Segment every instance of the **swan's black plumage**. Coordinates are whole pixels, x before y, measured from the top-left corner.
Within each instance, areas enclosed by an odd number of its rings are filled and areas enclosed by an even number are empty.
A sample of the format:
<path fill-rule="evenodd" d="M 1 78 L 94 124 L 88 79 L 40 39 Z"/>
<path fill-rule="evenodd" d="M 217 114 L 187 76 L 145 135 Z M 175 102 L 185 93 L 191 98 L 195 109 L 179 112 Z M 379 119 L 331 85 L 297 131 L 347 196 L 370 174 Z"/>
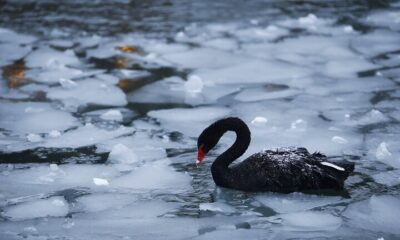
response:
<path fill-rule="evenodd" d="M 225 132 L 230 131 L 236 132 L 237 137 L 235 143 L 215 160 L 211 166 L 211 170 L 214 181 L 218 186 L 246 191 L 268 191 L 289 193 L 287 192 L 324 189 L 332 189 L 339 190 L 343 189 L 345 180 L 354 169 L 354 163 L 343 161 L 341 162 L 329 163 L 326 156 L 318 152 L 311 154 L 304 148 L 285 148 L 274 150 L 268 150 L 254 154 L 247 159 L 233 166 L 229 166 L 233 161 L 241 156 L 249 146 L 251 137 L 250 131 L 246 124 L 239 118 L 226 118 L 217 121 L 205 129 L 198 138 L 198 149 L 206 154 L 214 147 Z"/>

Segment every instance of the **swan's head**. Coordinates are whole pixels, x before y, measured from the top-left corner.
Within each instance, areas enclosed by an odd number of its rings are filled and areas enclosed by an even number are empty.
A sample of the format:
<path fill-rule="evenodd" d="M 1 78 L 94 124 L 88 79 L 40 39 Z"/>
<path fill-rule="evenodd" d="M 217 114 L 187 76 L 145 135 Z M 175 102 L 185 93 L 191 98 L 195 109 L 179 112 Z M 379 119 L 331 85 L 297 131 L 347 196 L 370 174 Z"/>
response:
<path fill-rule="evenodd" d="M 199 166 L 207 153 L 213 148 L 215 147 L 219 140 L 221 136 L 221 132 L 215 127 L 215 124 L 212 124 L 212 125 L 205 129 L 200 135 L 198 139 L 197 146 L 198 150 L 197 155 L 196 165 Z"/>

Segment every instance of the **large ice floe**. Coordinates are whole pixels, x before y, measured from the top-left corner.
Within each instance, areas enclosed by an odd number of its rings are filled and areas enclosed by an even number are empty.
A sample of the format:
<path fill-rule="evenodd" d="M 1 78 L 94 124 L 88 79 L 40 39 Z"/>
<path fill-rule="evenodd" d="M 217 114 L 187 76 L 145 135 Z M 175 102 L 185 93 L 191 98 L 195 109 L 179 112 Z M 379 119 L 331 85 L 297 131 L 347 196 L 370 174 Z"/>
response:
<path fill-rule="evenodd" d="M 147 13 L 137 14 L 124 0 L 113 5 L 113 12 L 94 16 L 92 13 L 80 16 L 54 13 L 44 16 L 46 23 L 30 30 L 8 20 L 0 28 L 0 239 L 400 239 L 400 61 L 399 3 L 391 3 L 391 8 L 366 10 L 365 6 L 350 8 L 345 16 L 318 4 L 295 5 L 304 10 L 295 13 L 281 10 L 295 6 L 293 2 L 274 3 L 264 11 L 257 0 L 250 15 L 224 18 L 235 10 L 222 11 L 227 3 L 207 6 L 210 15 L 218 11 L 218 21 L 203 21 L 201 2 L 191 5 L 190 15 L 160 14 L 171 7 L 184 7 L 174 1 Z M 343 160 L 355 162 L 355 173 L 346 180 L 344 192 L 318 191 L 317 192 L 278 194 L 277 193 L 247 193 L 216 187 L 209 172 L 212 161 L 236 140 L 231 132 L 207 155 L 201 168 L 195 168 L 197 138 L 203 129 L 216 120 L 229 116 L 241 117 L 251 129 L 251 146 L 237 162 L 263 149 L 302 146 L 312 152 L 326 153 L 330 161 Z M 100 1 L 92 2 L 91 11 L 109 8 Z M 62 28 L 47 27 L 62 20 Z M 81 30 L 74 22 L 84 22 Z M 125 13 L 145 20 L 132 19 Z"/>

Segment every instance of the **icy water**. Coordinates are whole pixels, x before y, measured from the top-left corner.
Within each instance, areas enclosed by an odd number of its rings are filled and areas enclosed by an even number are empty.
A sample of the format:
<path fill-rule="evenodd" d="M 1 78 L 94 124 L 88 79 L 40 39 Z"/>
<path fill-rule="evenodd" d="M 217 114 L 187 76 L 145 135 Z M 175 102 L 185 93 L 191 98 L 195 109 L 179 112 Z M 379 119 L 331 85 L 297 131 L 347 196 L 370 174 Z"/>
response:
<path fill-rule="evenodd" d="M 380 1 L 178 1 L 71 1 L 1 1 L 0 9 L 0 239 L 232 239 L 400 239 L 400 13 L 400 2 Z M 208 155 L 202 168 L 195 168 L 197 135 L 212 122 L 225 116 L 239 116 L 248 124 L 252 132 L 251 146 L 241 159 L 265 148 L 300 146 L 327 154 L 332 161 L 343 159 L 356 163 L 355 173 L 345 182 L 347 191 L 282 194 L 270 193 L 247 193 L 217 188 L 212 180 L 209 168 L 213 160 L 236 139 L 234 134 L 225 135 L 216 149 Z"/>

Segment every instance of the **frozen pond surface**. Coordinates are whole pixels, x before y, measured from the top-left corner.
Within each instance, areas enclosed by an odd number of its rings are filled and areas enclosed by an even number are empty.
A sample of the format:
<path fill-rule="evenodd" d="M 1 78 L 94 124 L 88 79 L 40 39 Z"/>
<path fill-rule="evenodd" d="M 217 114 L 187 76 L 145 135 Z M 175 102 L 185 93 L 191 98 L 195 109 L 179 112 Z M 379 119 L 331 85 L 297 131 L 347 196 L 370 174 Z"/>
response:
<path fill-rule="evenodd" d="M 400 239 L 400 6 L 399 2 L 377 1 L 324 1 L 319 2 L 241 1 L 89 1 L 85 3 L 70 0 L 63 3 L 48 1 L 4 1 L 0 3 L 0 239 L 234 239 Z M 338 193 L 327 192 L 282 194 L 268 193 L 244 193 L 215 187 L 209 168 L 213 159 L 232 143 L 235 136 L 228 133 L 199 170 L 195 166 L 197 136 L 210 122 L 226 116 L 239 116 L 247 122 L 252 132 L 252 143 L 244 157 L 266 148 L 300 146 L 327 154 L 332 161 L 340 159 L 356 162 L 355 172 L 346 182 L 346 192 Z"/>

